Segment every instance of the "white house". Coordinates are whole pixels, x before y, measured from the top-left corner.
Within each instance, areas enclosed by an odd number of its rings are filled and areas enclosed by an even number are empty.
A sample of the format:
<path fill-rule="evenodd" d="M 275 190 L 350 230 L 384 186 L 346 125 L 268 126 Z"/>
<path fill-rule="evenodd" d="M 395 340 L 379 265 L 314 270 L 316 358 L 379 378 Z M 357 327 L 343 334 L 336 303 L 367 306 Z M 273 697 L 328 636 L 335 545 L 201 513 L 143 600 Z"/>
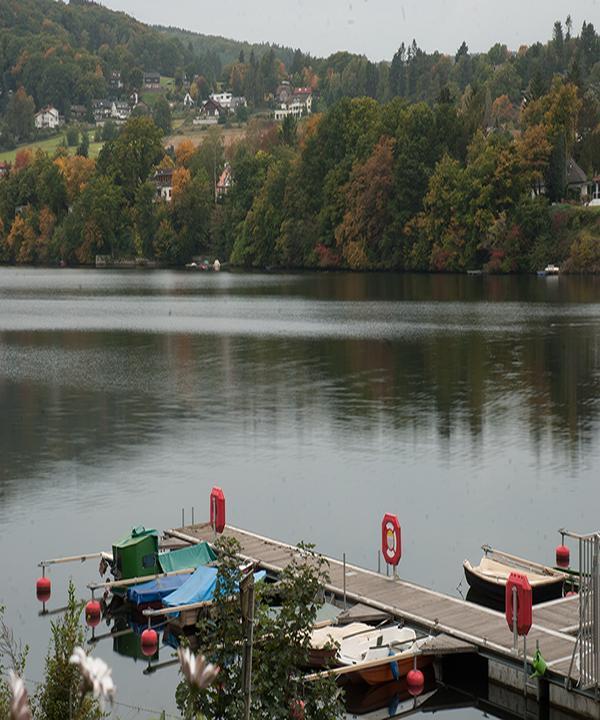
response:
<path fill-rule="evenodd" d="M 196 103 L 189 92 L 187 92 L 184 98 L 183 103 L 185 109 L 189 109 L 195 106 Z"/>
<path fill-rule="evenodd" d="M 60 123 L 59 111 L 55 107 L 48 106 L 48 107 L 41 109 L 35 116 L 34 122 L 37 129 L 55 129 L 59 127 Z"/>
<path fill-rule="evenodd" d="M 170 203 L 172 199 L 173 187 L 173 169 L 169 168 L 157 170 L 155 173 L 153 179 L 156 190 L 156 199 Z"/>
<path fill-rule="evenodd" d="M 224 92 L 222 93 L 213 93 L 209 96 L 211 100 L 217 103 L 223 108 L 227 110 L 231 109 L 233 98 L 233 94 L 230 92 Z"/>
<path fill-rule="evenodd" d="M 275 109 L 274 114 L 275 120 L 283 120 L 286 116 L 291 116 L 298 118 L 311 114 L 313 101 L 312 90 L 309 88 L 300 88 L 295 90 L 291 97 L 287 102 L 283 102 Z"/>

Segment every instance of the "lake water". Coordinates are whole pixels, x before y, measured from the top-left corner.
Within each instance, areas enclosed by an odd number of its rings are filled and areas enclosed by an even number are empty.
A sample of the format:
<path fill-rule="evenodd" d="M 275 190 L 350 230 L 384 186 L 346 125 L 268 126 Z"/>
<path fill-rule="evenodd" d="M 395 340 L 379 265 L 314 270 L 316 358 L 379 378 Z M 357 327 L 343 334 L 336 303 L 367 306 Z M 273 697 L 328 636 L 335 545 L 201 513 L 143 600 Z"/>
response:
<path fill-rule="evenodd" d="M 226 493 L 230 523 L 289 542 L 311 541 L 323 552 L 375 569 L 381 518 L 385 511 L 398 513 L 404 531 L 401 576 L 451 594 L 466 593 L 462 559 L 479 560 L 482 542 L 550 563 L 560 527 L 584 531 L 597 529 L 600 396 L 600 281 L 592 278 L 567 278 L 325 274 L 268 275 L 9 269 L 0 269 L 0 599 L 16 635 L 32 645 L 27 677 L 40 678 L 49 637 L 49 618 L 39 618 L 33 587 L 40 559 L 104 550 L 136 524 L 162 529 L 179 525 L 183 507 L 187 518 L 207 518 L 210 487 L 220 485 Z M 152 716 L 136 707 L 174 711 L 175 669 L 164 670 L 150 678 L 141 675 L 144 666 L 113 654 L 109 641 L 95 651 L 110 662 L 119 688 L 120 718 Z M 68 577 L 74 577 L 83 598 L 86 583 L 98 578 L 96 562 L 52 569 L 54 608 L 64 602 Z"/>

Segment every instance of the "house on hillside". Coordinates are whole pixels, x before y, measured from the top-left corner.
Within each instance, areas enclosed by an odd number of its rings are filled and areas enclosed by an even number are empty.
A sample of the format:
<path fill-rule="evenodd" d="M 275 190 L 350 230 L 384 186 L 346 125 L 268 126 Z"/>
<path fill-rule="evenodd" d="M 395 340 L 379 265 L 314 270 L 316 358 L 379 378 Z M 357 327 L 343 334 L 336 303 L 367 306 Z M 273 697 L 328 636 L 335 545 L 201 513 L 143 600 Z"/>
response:
<path fill-rule="evenodd" d="M 282 81 L 275 91 L 275 100 L 278 105 L 286 104 L 290 101 L 293 94 L 293 89 L 289 81 Z"/>
<path fill-rule="evenodd" d="M 590 202 L 593 202 L 594 206 L 600 204 L 600 176 L 596 176 L 591 179 L 589 186 L 589 194 L 588 192 Z"/>
<path fill-rule="evenodd" d="M 87 114 L 87 108 L 82 105 L 71 105 L 70 110 L 70 119 L 78 122 L 82 122 L 86 120 Z"/>
<path fill-rule="evenodd" d="M 209 125 L 218 124 L 219 118 L 228 116 L 228 111 L 224 108 L 216 101 L 211 98 L 204 102 L 198 113 L 197 117 L 193 121 L 193 125 Z"/>
<path fill-rule="evenodd" d="M 109 79 L 109 86 L 112 91 L 116 92 L 122 89 L 124 86 L 121 75 L 121 72 L 117 70 L 112 71 Z"/>
<path fill-rule="evenodd" d="M 131 113 L 131 108 L 130 104 L 126 101 L 113 101 L 111 108 L 111 118 L 118 122 L 124 122 L 130 117 Z"/>
<path fill-rule="evenodd" d="M 578 200 L 585 201 L 589 193 L 589 182 L 586 174 L 571 156 L 567 161 L 567 171 L 566 175 L 567 183 L 567 195 L 572 198 L 574 197 Z"/>
<path fill-rule="evenodd" d="M 160 73 L 154 72 L 145 72 L 143 78 L 143 86 L 145 90 L 156 90 L 160 89 L 161 79 Z"/>
<path fill-rule="evenodd" d="M 101 124 L 111 118 L 112 110 L 112 102 L 107 99 L 98 99 L 92 101 L 92 113 L 96 124 Z"/>
<path fill-rule="evenodd" d="M 279 101 L 274 112 L 275 120 L 282 120 L 289 116 L 300 118 L 308 115 L 312 113 L 313 101 L 313 90 L 309 87 L 293 89 L 290 86 L 288 91 L 277 93 L 276 97 L 287 96 L 287 100 L 283 102 Z"/>
<path fill-rule="evenodd" d="M 194 100 L 189 92 L 187 92 L 185 96 L 183 101 L 183 105 L 185 109 L 189 109 L 193 108 L 196 104 Z"/>
<path fill-rule="evenodd" d="M 174 170 L 171 168 L 167 168 L 163 169 L 160 169 L 156 171 L 153 177 L 153 182 L 156 189 L 156 200 L 160 200 L 166 202 L 171 202 L 173 190 L 173 176 Z"/>
<path fill-rule="evenodd" d="M 224 92 L 220 93 L 214 93 L 210 94 L 209 99 L 213 101 L 226 110 L 230 110 L 233 98 L 233 94 L 230 92 Z"/>
<path fill-rule="evenodd" d="M 220 199 L 224 198 L 227 194 L 232 185 L 232 176 L 230 164 L 226 163 L 222 173 L 217 183 L 216 188 L 216 198 Z"/>
<path fill-rule="evenodd" d="M 56 129 L 61 125 L 59 112 L 56 108 L 49 106 L 42 109 L 35 115 L 34 121 L 36 129 Z"/>

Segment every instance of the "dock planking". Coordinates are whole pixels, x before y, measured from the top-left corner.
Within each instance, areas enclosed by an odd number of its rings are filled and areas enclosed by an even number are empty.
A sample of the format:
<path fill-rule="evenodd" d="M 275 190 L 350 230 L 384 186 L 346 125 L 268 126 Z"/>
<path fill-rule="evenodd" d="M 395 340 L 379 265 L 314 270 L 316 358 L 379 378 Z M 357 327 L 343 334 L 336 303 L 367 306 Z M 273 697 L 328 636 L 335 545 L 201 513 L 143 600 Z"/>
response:
<path fill-rule="evenodd" d="M 520 638 L 518 655 L 513 649 L 513 635 L 506 622 L 504 614 L 418 585 L 399 578 L 388 577 L 373 571 L 347 564 L 345 582 L 346 596 L 350 602 L 387 613 L 443 639 L 436 641 L 440 649 L 445 643 L 456 652 L 462 647 L 499 659 L 516 666 L 523 664 L 523 644 Z M 528 659 L 532 660 L 537 644 L 549 667 L 551 678 L 562 683 L 567 677 L 576 641 L 575 635 L 565 631 L 579 623 L 579 599 L 575 596 L 534 606 L 533 625 L 527 639 Z M 298 548 L 227 525 L 223 535 L 237 539 L 241 547 L 241 554 L 265 569 L 275 573 L 282 572 L 293 557 L 299 557 Z M 214 532 L 209 522 L 168 531 L 176 536 L 189 538 L 189 542 L 214 541 Z M 330 582 L 326 589 L 342 599 L 344 591 L 344 564 L 336 559 L 323 556 L 329 563 Z M 435 652 L 436 642 L 432 642 L 430 651 Z"/>

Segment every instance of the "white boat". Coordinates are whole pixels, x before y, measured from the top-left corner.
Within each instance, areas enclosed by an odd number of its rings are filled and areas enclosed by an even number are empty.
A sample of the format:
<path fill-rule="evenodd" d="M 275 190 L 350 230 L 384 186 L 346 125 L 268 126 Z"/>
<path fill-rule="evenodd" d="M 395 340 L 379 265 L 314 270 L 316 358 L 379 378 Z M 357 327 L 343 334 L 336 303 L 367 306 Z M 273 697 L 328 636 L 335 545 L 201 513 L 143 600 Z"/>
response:
<path fill-rule="evenodd" d="M 393 662 L 366 669 L 357 668 L 356 679 L 371 685 L 393 681 L 405 676 L 413 667 L 416 659 L 418 668 L 425 667 L 432 659 L 420 655 L 420 646 L 425 640 L 418 641 L 414 630 L 397 626 L 391 626 L 385 628 L 377 629 L 347 638 L 341 641 L 337 659 L 341 665 L 347 666 L 358 665 L 385 658 L 394 655 L 402 655 Z"/>
<path fill-rule="evenodd" d="M 336 658 L 338 647 L 344 640 L 373 630 L 372 626 L 362 623 L 352 623 L 342 626 L 329 625 L 315 630 L 311 634 L 309 662 L 312 667 L 322 667 L 328 665 L 334 665 L 338 664 Z"/>
<path fill-rule="evenodd" d="M 548 264 L 544 269 L 543 274 L 547 276 L 558 275 L 560 272 L 560 268 L 557 266 L 552 264 Z"/>

